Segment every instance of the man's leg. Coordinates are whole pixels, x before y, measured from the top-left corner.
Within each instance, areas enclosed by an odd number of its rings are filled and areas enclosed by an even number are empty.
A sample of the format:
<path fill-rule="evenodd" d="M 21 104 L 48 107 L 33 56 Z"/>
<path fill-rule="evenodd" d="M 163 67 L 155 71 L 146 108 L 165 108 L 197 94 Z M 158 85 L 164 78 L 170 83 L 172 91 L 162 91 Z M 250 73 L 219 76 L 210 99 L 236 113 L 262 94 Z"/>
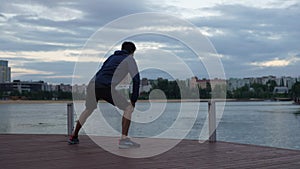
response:
<path fill-rule="evenodd" d="M 68 142 L 70 145 L 77 144 L 79 143 L 78 134 L 79 132 L 86 120 L 92 113 L 94 109 L 88 109 L 86 108 L 82 113 L 80 116 L 79 120 L 77 122 L 75 129 L 72 134 L 68 141 Z"/>
<path fill-rule="evenodd" d="M 72 137 L 78 137 L 78 134 L 80 130 L 86 121 L 89 116 L 91 115 L 94 110 L 91 110 L 86 108 L 82 113 L 79 118 L 79 120 L 78 120 L 76 125 L 75 130 L 74 130 L 72 135 L 74 136 Z"/>
<path fill-rule="evenodd" d="M 87 87 L 87 92 L 85 106 L 86 107 L 84 111 L 81 114 L 78 121 L 77 122 L 75 129 L 72 134 L 73 137 L 78 137 L 78 134 L 80 130 L 86 121 L 87 119 L 97 107 L 97 104 L 99 99 L 97 91 L 97 89 L 95 89 L 95 83 L 92 78 Z"/>
<path fill-rule="evenodd" d="M 134 109 L 133 105 L 129 102 L 127 100 L 125 97 L 113 88 L 113 89 L 106 90 L 100 93 L 104 94 L 102 96 L 102 97 L 104 100 L 118 107 L 119 109 L 124 110 L 124 113 L 122 119 L 122 133 L 121 138 L 119 142 L 119 148 L 123 149 L 132 148 L 136 148 L 140 147 L 140 144 L 137 143 L 130 140 L 132 139 L 128 138 L 128 133 L 131 122 L 131 117 L 134 110 Z"/>
<path fill-rule="evenodd" d="M 129 129 L 130 126 L 132 113 L 134 109 L 132 105 L 129 105 L 124 111 L 124 113 L 122 119 L 122 134 L 121 139 L 123 139 L 127 138 Z"/>
<path fill-rule="evenodd" d="M 131 104 L 125 108 L 124 113 L 122 119 L 122 134 L 121 138 L 119 142 L 119 148 L 122 149 L 135 148 L 139 148 L 140 146 L 140 144 L 133 141 L 129 138 L 127 137 L 131 121 L 131 116 L 134 109 L 134 108 Z"/>

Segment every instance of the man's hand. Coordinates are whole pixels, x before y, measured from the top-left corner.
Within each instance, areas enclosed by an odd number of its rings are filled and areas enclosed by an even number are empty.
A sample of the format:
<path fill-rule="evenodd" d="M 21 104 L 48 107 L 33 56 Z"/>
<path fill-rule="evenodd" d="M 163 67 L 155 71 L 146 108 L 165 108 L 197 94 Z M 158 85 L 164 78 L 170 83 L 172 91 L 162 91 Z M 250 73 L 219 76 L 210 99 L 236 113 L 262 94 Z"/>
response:
<path fill-rule="evenodd" d="M 132 106 L 135 107 L 135 102 L 131 102 Z"/>

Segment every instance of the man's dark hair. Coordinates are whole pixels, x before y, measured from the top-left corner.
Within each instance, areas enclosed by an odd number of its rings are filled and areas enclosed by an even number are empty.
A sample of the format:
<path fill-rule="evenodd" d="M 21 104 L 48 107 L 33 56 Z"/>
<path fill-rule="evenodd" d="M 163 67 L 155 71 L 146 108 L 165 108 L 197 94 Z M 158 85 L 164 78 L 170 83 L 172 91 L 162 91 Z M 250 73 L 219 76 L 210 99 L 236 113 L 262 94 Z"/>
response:
<path fill-rule="evenodd" d="M 129 42 L 125 41 L 126 42 L 123 42 L 121 50 L 125 50 L 126 51 L 130 54 L 134 53 L 136 49 L 135 44 L 133 42 Z"/>

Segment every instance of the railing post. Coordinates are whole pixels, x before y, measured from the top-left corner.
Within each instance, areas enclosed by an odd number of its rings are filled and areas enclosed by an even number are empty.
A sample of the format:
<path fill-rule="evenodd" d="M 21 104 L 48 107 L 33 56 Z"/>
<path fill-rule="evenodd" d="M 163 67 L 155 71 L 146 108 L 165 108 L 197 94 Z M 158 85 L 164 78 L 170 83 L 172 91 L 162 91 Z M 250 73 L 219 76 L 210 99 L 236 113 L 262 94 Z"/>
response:
<path fill-rule="evenodd" d="M 208 111 L 209 115 L 208 113 L 209 123 L 209 142 L 216 142 L 216 105 L 214 100 L 209 100 L 208 103 Z"/>
<path fill-rule="evenodd" d="M 74 108 L 73 103 L 68 103 L 67 106 L 67 132 L 68 136 L 72 135 L 72 132 L 74 128 Z"/>

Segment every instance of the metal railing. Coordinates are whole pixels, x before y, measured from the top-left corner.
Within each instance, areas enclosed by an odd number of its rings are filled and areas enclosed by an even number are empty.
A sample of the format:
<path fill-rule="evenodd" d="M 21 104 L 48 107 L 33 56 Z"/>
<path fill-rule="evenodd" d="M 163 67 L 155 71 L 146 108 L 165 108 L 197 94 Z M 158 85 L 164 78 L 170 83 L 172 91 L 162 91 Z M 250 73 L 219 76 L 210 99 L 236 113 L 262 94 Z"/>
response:
<path fill-rule="evenodd" d="M 216 132 L 216 101 L 212 100 L 208 100 L 208 118 L 209 127 L 208 125 L 209 133 L 209 142 L 214 143 L 212 142 L 216 142 L 217 139 L 215 138 L 217 137 Z M 67 133 L 69 136 L 71 135 L 74 128 L 74 107 L 73 103 L 68 103 L 67 106 Z"/>
<path fill-rule="evenodd" d="M 68 103 L 67 106 L 67 132 L 68 136 L 72 135 L 72 132 L 74 128 L 74 107 L 73 103 Z"/>
<path fill-rule="evenodd" d="M 216 102 L 213 100 L 209 100 L 208 103 L 208 121 L 209 125 L 208 123 L 209 133 L 209 142 L 216 142 L 216 136 L 217 138 L 216 131 Z"/>

